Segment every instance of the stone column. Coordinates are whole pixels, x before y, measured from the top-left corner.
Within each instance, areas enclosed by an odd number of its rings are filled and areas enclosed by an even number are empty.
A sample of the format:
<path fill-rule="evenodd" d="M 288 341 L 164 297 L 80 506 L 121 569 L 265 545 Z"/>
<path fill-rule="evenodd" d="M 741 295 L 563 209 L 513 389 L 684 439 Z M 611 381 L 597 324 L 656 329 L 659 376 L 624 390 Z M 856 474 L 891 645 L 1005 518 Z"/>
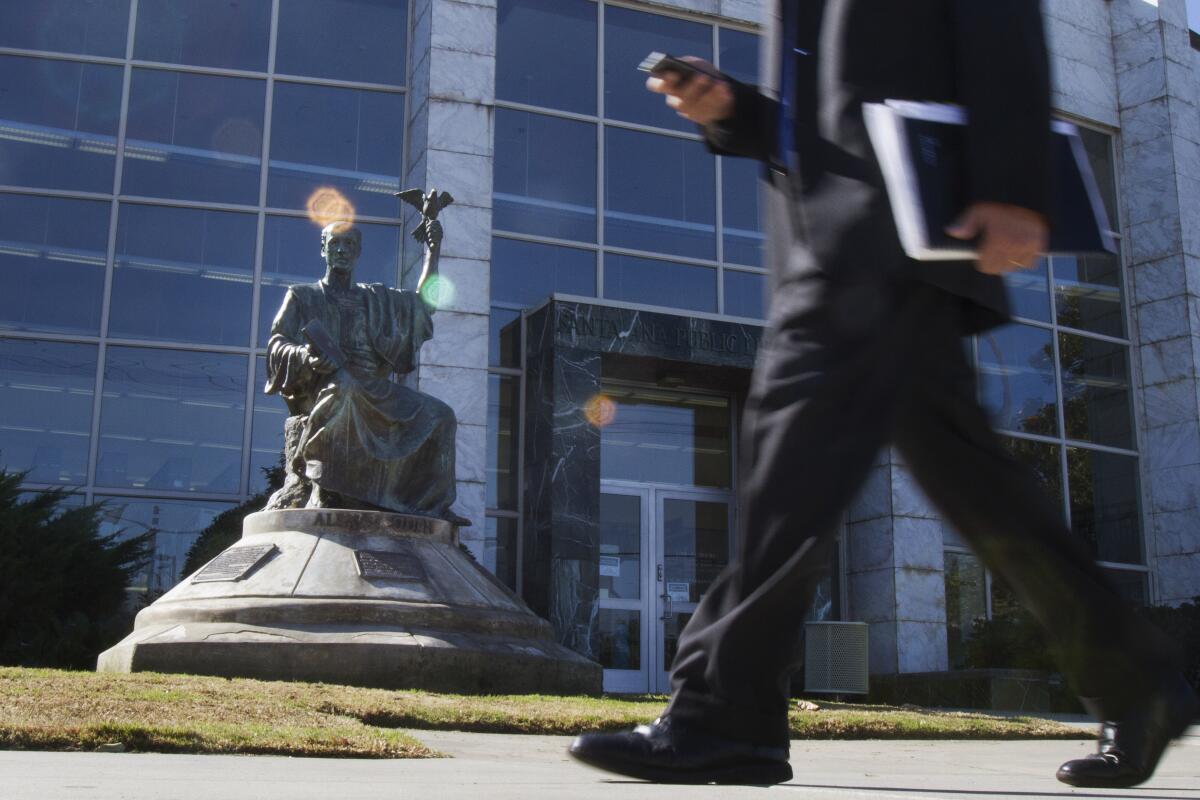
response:
<path fill-rule="evenodd" d="M 848 509 L 846 555 L 849 604 L 847 619 L 869 623 L 870 671 L 874 674 L 908 673 L 946 670 L 948 665 L 942 533 L 943 523 L 893 448 L 883 451 L 870 472 L 866 485 Z"/>
<path fill-rule="evenodd" d="M 1154 601 L 1174 604 L 1200 594 L 1200 358 L 1200 111 L 1200 85 L 1195 72 L 1196 55 L 1190 45 L 1184 0 L 1112 0 L 1111 14 L 1121 126 L 1122 186 L 1125 201 L 1121 223 L 1127 255 L 1134 357 L 1137 364 L 1138 424 L 1150 528 L 1146 531 L 1151 561 L 1158 579 Z"/>
<path fill-rule="evenodd" d="M 408 152 L 404 186 L 442 189 L 451 193 L 456 202 L 442 213 L 445 233 L 440 272 L 452 287 L 452 294 L 435 317 L 435 338 L 422 349 L 418 388 L 445 401 L 455 410 L 458 422 L 457 460 L 458 501 L 454 510 L 472 520 L 472 526 L 461 530 L 462 540 L 480 560 L 483 554 L 484 532 L 489 297 L 496 21 L 496 0 L 414 0 L 412 12 L 410 91 L 408 98 Z M 419 250 L 411 241 L 406 244 L 406 281 L 413 282 L 419 272 Z M 406 231 L 414 228 L 414 214 L 406 208 Z"/>

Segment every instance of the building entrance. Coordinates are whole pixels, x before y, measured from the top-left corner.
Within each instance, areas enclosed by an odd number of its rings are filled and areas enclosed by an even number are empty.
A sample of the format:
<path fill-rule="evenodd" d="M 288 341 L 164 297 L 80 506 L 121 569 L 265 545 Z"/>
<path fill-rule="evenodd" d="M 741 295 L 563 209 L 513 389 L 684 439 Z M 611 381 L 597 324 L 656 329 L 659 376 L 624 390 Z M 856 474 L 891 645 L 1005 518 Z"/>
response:
<path fill-rule="evenodd" d="M 734 542 L 733 463 L 733 409 L 729 397 L 615 386 L 606 388 L 612 417 L 601 433 L 599 608 L 593 651 L 605 668 L 605 691 L 642 693 L 669 691 L 668 673 L 676 652 L 679 634 L 715 578 L 728 563 Z"/>

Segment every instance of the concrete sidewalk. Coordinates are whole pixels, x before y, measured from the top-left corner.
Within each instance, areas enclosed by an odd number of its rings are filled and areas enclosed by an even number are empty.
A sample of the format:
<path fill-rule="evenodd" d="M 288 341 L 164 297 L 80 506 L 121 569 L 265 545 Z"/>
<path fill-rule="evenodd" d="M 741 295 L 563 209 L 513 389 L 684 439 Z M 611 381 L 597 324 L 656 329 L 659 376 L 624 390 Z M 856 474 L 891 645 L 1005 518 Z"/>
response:
<path fill-rule="evenodd" d="M 919 798 L 990 800 L 1002 798 L 1117 797 L 1145 800 L 1200 800 L 1200 737 L 1190 736 L 1169 751 L 1152 782 L 1142 788 L 1118 791 L 1072 790 L 1054 780 L 1053 773 L 1061 761 L 1093 751 L 1093 741 L 973 742 L 794 741 L 791 760 L 797 774 L 792 783 L 768 789 L 753 787 L 677 787 L 618 780 L 573 763 L 564 753 L 570 738 L 415 731 L 414 735 L 451 758 L 427 760 L 360 760 L 142 754 L 0 752 L 0 798 L 7 800 L 276 800 L 439 800 L 443 798 L 609 800 L 617 798 L 763 798 L 768 791 L 773 797 L 821 800 L 912 800 Z"/>

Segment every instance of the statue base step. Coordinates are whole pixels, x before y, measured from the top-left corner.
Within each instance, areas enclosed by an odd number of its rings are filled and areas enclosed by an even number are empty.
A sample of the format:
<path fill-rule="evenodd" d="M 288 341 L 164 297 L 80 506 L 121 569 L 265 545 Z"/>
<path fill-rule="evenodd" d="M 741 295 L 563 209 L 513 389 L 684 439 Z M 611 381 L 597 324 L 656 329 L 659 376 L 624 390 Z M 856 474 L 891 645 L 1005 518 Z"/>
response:
<path fill-rule="evenodd" d="M 601 667 L 553 641 L 551 626 L 459 548 L 455 526 L 441 520 L 383 512 L 314 509 L 257 512 L 245 518 L 241 540 L 137 615 L 134 632 L 99 657 L 98 671 L 156 671 L 279 680 L 315 681 L 381 688 L 417 688 L 444 692 L 599 694 L 602 680 Z"/>

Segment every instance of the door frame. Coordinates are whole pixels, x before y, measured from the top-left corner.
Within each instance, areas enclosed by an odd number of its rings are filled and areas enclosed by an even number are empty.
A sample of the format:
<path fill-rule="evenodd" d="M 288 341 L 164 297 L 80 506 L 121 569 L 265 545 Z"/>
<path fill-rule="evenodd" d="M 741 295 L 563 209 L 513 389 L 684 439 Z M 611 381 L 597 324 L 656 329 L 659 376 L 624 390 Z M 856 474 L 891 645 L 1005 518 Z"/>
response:
<path fill-rule="evenodd" d="M 666 586 L 665 563 L 664 501 L 673 499 L 724 503 L 727 511 L 728 541 L 727 565 L 732 558 L 736 542 L 734 491 L 730 489 L 717 489 L 658 484 L 643 484 L 635 482 L 605 479 L 601 481 L 600 493 L 640 497 L 641 517 L 640 600 L 597 598 L 597 608 L 636 610 L 640 613 L 639 640 L 642 667 L 638 670 L 604 669 L 603 686 L 604 692 L 625 693 L 659 693 L 669 691 L 669 665 L 665 664 L 664 621 L 668 613 L 694 611 L 696 604 L 688 602 L 681 609 L 669 599 Z"/>

